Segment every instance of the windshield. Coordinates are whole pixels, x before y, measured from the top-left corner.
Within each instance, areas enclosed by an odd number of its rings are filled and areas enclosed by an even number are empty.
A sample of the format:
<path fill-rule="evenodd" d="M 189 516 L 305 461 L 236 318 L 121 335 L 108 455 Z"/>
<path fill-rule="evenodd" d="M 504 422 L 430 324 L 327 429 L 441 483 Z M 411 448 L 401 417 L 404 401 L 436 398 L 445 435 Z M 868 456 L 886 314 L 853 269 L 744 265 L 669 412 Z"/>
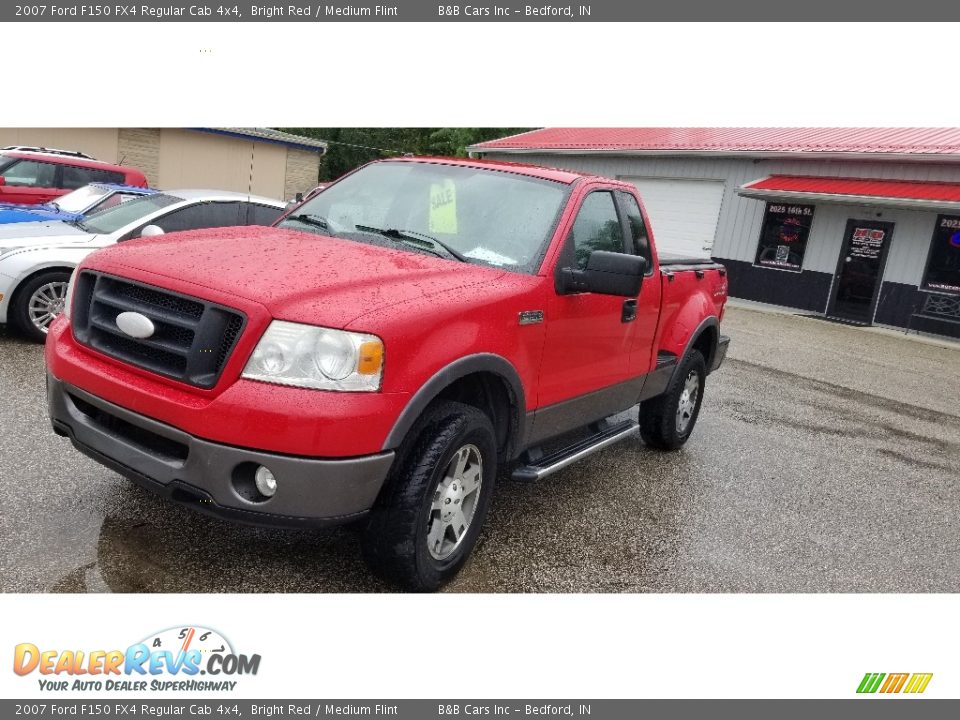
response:
<path fill-rule="evenodd" d="M 90 186 L 86 186 L 73 191 L 58 198 L 53 201 L 61 211 L 72 213 L 81 213 L 112 192 L 102 187 Z"/>
<path fill-rule="evenodd" d="M 390 162 L 369 165 L 339 181 L 291 212 L 277 227 L 383 244 L 393 241 L 406 249 L 442 254 L 429 242 L 432 237 L 448 257 L 461 257 L 468 261 L 521 272 L 535 272 L 569 188 L 561 183 L 495 170 L 417 162 Z"/>
<path fill-rule="evenodd" d="M 77 221 L 77 226 L 90 233 L 105 234 L 113 233 L 130 224 L 139 221 L 157 210 L 175 203 L 182 202 L 181 198 L 165 194 L 160 193 L 134 199 L 107 209 L 92 213 L 81 221 Z"/>

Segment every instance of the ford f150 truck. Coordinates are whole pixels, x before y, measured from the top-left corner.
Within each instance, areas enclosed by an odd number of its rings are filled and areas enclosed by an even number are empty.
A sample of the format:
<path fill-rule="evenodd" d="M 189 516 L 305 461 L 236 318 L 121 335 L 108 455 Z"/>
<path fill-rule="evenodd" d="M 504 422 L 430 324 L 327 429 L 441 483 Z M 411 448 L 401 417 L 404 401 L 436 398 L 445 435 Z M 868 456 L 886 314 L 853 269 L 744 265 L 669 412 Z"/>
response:
<path fill-rule="evenodd" d="M 727 296 L 726 271 L 710 260 L 659 257 L 640 196 L 631 184 L 562 170 L 470 160 L 404 158 L 367 164 L 286 213 L 272 228 L 242 227 L 180 233 L 113 246 L 88 256 L 72 275 L 66 312 L 52 324 L 46 346 L 49 410 L 54 428 L 81 451 L 152 491 L 215 516 L 256 524 L 311 526 L 363 520 L 363 553 L 374 571 L 410 589 L 434 590 L 460 570 L 477 541 L 498 476 L 535 481 L 638 430 L 647 445 L 672 451 L 686 443 L 698 417 L 707 375 L 721 364 L 729 341 L 718 328 Z M 637 405 L 638 418 L 616 421 Z"/>

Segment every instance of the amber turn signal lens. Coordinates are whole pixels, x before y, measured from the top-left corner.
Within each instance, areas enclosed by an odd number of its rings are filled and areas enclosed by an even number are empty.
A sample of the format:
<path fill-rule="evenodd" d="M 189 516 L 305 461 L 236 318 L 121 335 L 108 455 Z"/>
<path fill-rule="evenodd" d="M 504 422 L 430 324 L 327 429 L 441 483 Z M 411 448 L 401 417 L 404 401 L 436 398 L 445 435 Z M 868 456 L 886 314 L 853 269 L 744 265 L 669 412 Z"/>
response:
<path fill-rule="evenodd" d="M 381 342 L 375 341 L 368 341 L 361 344 L 359 350 L 359 357 L 357 369 L 358 374 L 365 375 L 374 375 L 380 372 L 383 364 L 383 346 Z"/>

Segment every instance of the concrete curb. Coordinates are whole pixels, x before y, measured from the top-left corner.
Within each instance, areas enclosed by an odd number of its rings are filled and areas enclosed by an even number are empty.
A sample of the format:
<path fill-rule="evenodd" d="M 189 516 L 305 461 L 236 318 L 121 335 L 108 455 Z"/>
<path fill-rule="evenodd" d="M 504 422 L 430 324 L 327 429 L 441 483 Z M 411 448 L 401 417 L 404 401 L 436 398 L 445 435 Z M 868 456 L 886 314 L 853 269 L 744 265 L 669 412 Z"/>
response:
<path fill-rule="evenodd" d="M 903 329 L 889 326 L 871 326 L 841 325 L 852 330 L 883 335 L 939 347 L 950 350 L 960 351 L 960 341 L 954 340 L 950 338 L 912 331 L 908 335 Z M 729 298 L 726 306 L 738 309 L 778 315 L 790 315 L 803 320 L 817 320 L 817 318 L 808 317 L 799 309 L 734 298 Z"/>

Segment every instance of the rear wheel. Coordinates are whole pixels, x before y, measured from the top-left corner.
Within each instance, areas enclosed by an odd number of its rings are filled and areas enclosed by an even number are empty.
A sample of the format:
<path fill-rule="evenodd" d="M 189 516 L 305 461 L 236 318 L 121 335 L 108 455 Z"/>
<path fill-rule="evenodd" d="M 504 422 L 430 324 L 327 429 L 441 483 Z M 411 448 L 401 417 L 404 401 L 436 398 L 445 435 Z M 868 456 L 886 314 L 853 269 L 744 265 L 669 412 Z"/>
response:
<path fill-rule="evenodd" d="M 493 494 L 496 477 L 497 455 L 494 429 L 488 416 L 473 406 L 452 402 L 441 402 L 429 409 L 398 453 L 397 465 L 370 516 L 363 538 L 364 556 L 371 569 L 380 576 L 411 590 L 424 591 L 436 590 L 460 570 L 475 546 Z"/>
<path fill-rule="evenodd" d="M 70 275 L 68 271 L 56 270 L 38 274 L 26 281 L 17 291 L 11 307 L 12 318 L 18 329 L 35 342 L 44 342 L 51 322 L 63 311 Z"/>
<path fill-rule="evenodd" d="M 704 357 L 698 350 L 692 350 L 684 358 L 664 393 L 640 404 L 639 419 L 641 436 L 647 445 L 661 449 L 674 450 L 682 446 L 690 436 L 697 420 L 702 400 L 706 374 Z"/>

